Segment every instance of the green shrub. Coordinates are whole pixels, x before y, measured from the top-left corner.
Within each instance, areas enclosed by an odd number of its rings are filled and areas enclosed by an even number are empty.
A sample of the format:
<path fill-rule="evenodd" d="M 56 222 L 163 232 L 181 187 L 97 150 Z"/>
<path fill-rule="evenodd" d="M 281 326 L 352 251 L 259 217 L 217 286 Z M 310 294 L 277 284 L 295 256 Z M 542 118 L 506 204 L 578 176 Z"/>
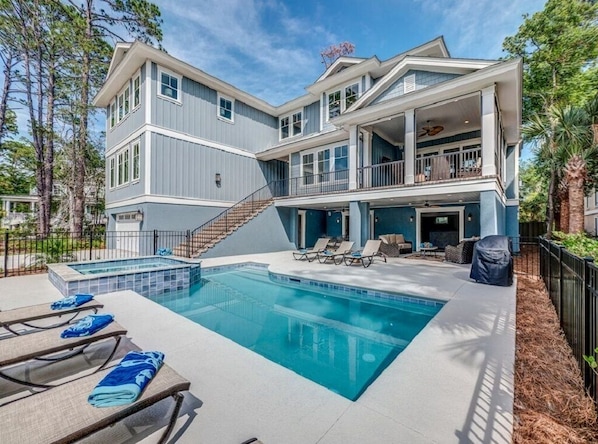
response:
<path fill-rule="evenodd" d="M 556 230 L 553 234 L 553 240 L 557 243 L 565 247 L 567 250 L 576 255 L 583 258 L 590 257 L 595 260 L 598 259 L 598 240 L 591 238 L 584 234 L 567 234 Z"/>

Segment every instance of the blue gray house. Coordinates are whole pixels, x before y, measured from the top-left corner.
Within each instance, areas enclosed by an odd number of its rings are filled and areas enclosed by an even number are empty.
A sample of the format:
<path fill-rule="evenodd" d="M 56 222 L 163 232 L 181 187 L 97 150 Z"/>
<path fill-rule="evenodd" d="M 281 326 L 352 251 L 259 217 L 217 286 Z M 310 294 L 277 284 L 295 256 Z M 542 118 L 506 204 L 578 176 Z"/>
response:
<path fill-rule="evenodd" d="M 95 105 L 106 108 L 106 204 L 109 230 L 136 232 L 152 230 L 192 230 L 192 242 L 185 247 L 190 254 L 204 257 L 281 250 L 311 245 L 322 235 L 349 238 L 359 245 L 382 234 L 401 233 L 417 247 L 426 240 L 442 247 L 468 237 L 495 234 L 518 236 L 518 169 L 522 99 L 522 66 L 520 60 L 497 61 L 451 58 L 441 37 L 388 59 L 341 57 L 297 98 L 276 107 L 165 53 L 140 42 L 117 44 L 105 84 L 95 99 Z M 135 236 L 128 236 L 120 248 L 138 249 Z"/>

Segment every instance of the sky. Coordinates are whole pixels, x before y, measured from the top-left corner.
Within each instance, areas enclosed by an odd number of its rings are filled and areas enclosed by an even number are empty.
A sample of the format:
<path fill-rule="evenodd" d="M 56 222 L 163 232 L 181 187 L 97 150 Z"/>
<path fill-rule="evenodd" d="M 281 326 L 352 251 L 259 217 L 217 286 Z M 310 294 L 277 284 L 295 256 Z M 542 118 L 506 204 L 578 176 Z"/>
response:
<path fill-rule="evenodd" d="M 497 59 L 505 55 L 502 51 L 502 43 L 505 37 L 515 34 L 523 20 L 521 15 L 542 10 L 546 0 L 372 0 L 366 1 L 344 0 L 308 0 L 294 1 L 272 0 L 152 0 L 159 6 L 162 13 L 163 45 L 169 54 L 192 65 L 274 105 L 278 105 L 306 93 L 305 87 L 313 83 L 325 69 L 319 53 L 330 45 L 348 41 L 356 45 L 354 56 L 367 58 L 376 55 L 381 61 L 442 35 L 452 57 L 462 58 Z"/>

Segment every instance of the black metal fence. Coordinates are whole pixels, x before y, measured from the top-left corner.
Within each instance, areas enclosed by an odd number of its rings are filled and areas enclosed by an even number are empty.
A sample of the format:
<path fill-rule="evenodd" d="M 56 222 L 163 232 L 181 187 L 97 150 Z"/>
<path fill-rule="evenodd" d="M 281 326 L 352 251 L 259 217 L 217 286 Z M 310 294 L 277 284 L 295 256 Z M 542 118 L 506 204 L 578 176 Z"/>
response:
<path fill-rule="evenodd" d="M 583 358 L 584 355 L 592 355 L 598 344 L 598 268 L 592 260 L 587 258 L 581 258 L 569 252 L 565 248 L 542 238 L 539 241 L 541 275 L 551 300 L 554 305 L 564 333 L 582 372 L 585 386 L 594 400 L 598 403 L 598 378 Z"/>
<path fill-rule="evenodd" d="M 190 231 L 155 231 L 89 231 L 78 235 L 68 232 L 59 232 L 42 235 L 38 233 L 23 233 L 7 231 L 3 233 L 0 239 L 0 277 L 4 277 L 43 272 L 47 269 L 46 265 L 52 263 L 138 257 L 157 254 L 160 249 L 173 249 L 189 240 Z"/>

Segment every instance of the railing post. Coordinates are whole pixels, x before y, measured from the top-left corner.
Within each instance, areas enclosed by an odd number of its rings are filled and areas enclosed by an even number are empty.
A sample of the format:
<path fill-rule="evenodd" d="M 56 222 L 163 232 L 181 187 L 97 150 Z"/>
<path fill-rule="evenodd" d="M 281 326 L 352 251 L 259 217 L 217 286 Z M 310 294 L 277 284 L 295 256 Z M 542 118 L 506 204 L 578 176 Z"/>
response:
<path fill-rule="evenodd" d="M 583 355 L 588 356 L 593 356 L 594 350 L 598 345 L 592 342 L 593 334 L 592 327 L 597 320 L 592 317 L 596 314 L 589 309 L 593 307 L 591 298 L 595 297 L 590 290 L 590 275 L 589 265 L 593 262 L 593 258 L 587 256 L 584 260 L 584 294 L 583 305 L 584 309 L 583 314 L 583 343 L 582 345 Z M 594 383 L 595 379 L 594 373 L 592 369 L 589 365 L 584 365 L 583 375 L 584 385 L 590 392 L 596 402 L 597 388 Z"/>
<path fill-rule="evenodd" d="M 4 234 L 4 264 L 3 271 L 4 277 L 8 277 L 8 263 L 9 243 L 9 233 L 7 230 Z"/>
<path fill-rule="evenodd" d="M 559 305 L 559 323 L 562 329 L 563 327 L 563 271 L 563 267 L 562 254 L 563 248 L 562 246 L 558 246 L 559 251 L 558 256 L 559 266 L 558 264 L 559 270 L 558 295 Z"/>
<path fill-rule="evenodd" d="M 93 240 L 93 228 L 90 227 L 89 242 L 89 260 L 92 260 Z"/>
<path fill-rule="evenodd" d="M 190 230 L 187 230 L 186 233 L 186 244 L 187 248 L 186 255 L 187 258 L 191 258 L 191 234 Z"/>
<path fill-rule="evenodd" d="M 158 244 L 158 234 L 157 230 L 154 229 L 153 232 L 153 255 L 155 255 L 157 254 Z"/>

